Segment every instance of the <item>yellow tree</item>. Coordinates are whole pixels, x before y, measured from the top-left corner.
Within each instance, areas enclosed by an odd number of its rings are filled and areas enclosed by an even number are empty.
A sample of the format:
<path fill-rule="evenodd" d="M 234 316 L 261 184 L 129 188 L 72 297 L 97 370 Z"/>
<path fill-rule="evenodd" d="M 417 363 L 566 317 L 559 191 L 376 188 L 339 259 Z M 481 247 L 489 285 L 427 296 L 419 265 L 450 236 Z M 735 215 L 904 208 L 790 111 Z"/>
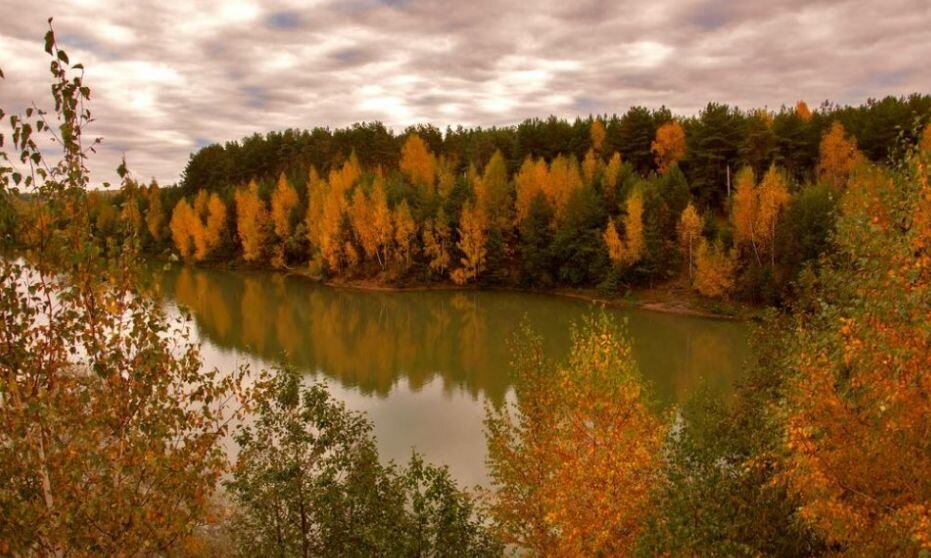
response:
<path fill-rule="evenodd" d="M 424 250 L 425 254 L 429 259 L 429 266 L 431 271 L 442 277 L 448 271 L 451 260 L 449 252 L 450 228 L 445 213 L 441 207 L 436 217 L 428 221 L 425 225 L 423 234 Z"/>
<path fill-rule="evenodd" d="M 483 270 L 486 253 L 485 241 L 488 224 L 487 218 L 480 206 L 475 206 L 470 202 L 466 202 L 463 207 L 458 230 L 460 238 L 457 245 L 463 255 L 460 261 L 462 267 L 455 269 L 452 273 L 451 277 L 455 283 L 462 284 L 477 279 Z"/>
<path fill-rule="evenodd" d="M 620 154 L 615 151 L 605 167 L 601 177 L 602 195 L 607 206 L 614 206 L 617 202 L 617 183 L 620 176 L 622 163 Z"/>
<path fill-rule="evenodd" d="M 239 236 L 243 252 L 243 258 L 247 261 L 257 261 L 263 257 L 269 233 L 269 218 L 265 203 L 259 196 L 257 184 L 253 179 L 247 187 L 238 189 L 235 193 L 237 232 Z"/>
<path fill-rule="evenodd" d="M 690 201 L 682 213 L 677 225 L 677 233 L 680 249 L 687 255 L 689 279 L 692 280 L 693 276 L 693 258 L 694 250 L 701 238 L 702 226 L 701 218 Z"/>
<path fill-rule="evenodd" d="M 599 119 L 594 119 L 591 124 L 590 133 L 592 149 L 597 153 L 601 153 L 606 134 L 604 123 Z"/>
<path fill-rule="evenodd" d="M 277 181 L 277 186 L 271 197 L 271 215 L 274 226 L 274 231 L 277 237 L 281 240 L 285 240 L 289 238 L 292 231 L 293 213 L 298 204 L 298 196 L 296 191 L 283 172 Z"/>
<path fill-rule="evenodd" d="M 919 142 L 919 150 L 927 153 L 931 153 L 931 123 L 925 127 Z"/>
<path fill-rule="evenodd" d="M 606 317 L 588 319 L 572 335 L 572 347 L 567 361 L 555 365 L 545 358 L 542 340 L 525 329 L 524 339 L 517 343 L 514 359 L 516 396 L 513 403 L 487 410 L 486 424 L 489 470 L 494 494 L 489 508 L 504 542 L 525 549 L 535 556 L 633 556 L 637 539 L 649 516 L 651 491 L 658 480 L 665 426 L 649 409 L 631 348 L 623 333 Z"/>
<path fill-rule="evenodd" d="M 594 149 L 589 149 L 583 160 L 582 167 L 583 180 L 584 180 L 586 184 L 594 184 L 596 176 L 601 166 L 601 161 L 595 154 Z"/>
<path fill-rule="evenodd" d="M 759 263 L 761 261 L 757 244 L 757 232 L 755 228 L 757 218 L 759 202 L 755 187 L 755 175 L 751 167 L 747 166 L 738 171 L 735 179 L 736 185 L 732 203 L 731 218 L 734 229 L 734 240 L 737 247 L 750 245 Z"/>
<path fill-rule="evenodd" d="M 377 258 L 378 244 L 378 240 L 372 216 L 372 211 L 368 196 L 365 193 L 362 188 L 356 188 L 352 200 L 351 206 L 349 211 L 350 221 L 357 240 L 367 258 Z"/>
<path fill-rule="evenodd" d="M 207 211 L 206 222 L 204 228 L 204 235 L 203 249 L 199 245 L 196 250 L 196 256 L 198 260 L 202 260 L 211 252 L 221 245 L 227 226 L 227 208 L 225 203 L 218 194 L 212 192 L 207 205 Z"/>
<path fill-rule="evenodd" d="M 186 200 L 182 198 L 176 205 L 173 211 L 169 226 L 174 244 L 181 258 L 186 260 L 190 258 L 194 250 L 193 243 L 195 223 L 196 219 L 193 210 Z"/>
<path fill-rule="evenodd" d="M 135 185 L 129 187 L 121 212 L 121 220 L 129 227 L 133 234 L 136 234 L 142 230 L 143 226 L 143 217 L 139 207 L 139 201 L 136 192 Z"/>
<path fill-rule="evenodd" d="M 146 226 L 149 233 L 156 242 L 160 242 L 163 235 L 162 229 L 165 217 L 159 188 L 157 183 L 154 179 L 149 186 L 148 195 L 148 207 L 146 215 Z"/>
<path fill-rule="evenodd" d="M 810 122 L 813 116 L 811 111 L 807 104 L 804 100 L 798 100 L 796 104 L 796 113 L 800 119 L 804 122 Z"/>
<path fill-rule="evenodd" d="M 543 191 L 548 179 L 548 168 L 546 163 L 542 158 L 535 161 L 529 154 L 522 164 L 515 178 L 516 196 L 516 222 L 519 226 L 529 213 L 529 209 L 536 194 Z"/>
<path fill-rule="evenodd" d="M 684 129 L 680 123 L 674 120 L 664 124 L 657 129 L 655 140 L 652 142 L 651 149 L 654 154 L 656 163 L 660 173 L 665 174 L 668 169 L 684 157 L 686 150 L 686 139 Z"/>
<path fill-rule="evenodd" d="M 644 245 L 642 213 L 643 215 L 643 195 L 638 189 L 628 196 L 626 203 L 626 212 L 623 219 L 624 229 L 624 239 L 620 236 L 613 221 L 609 221 L 606 229 L 603 233 L 603 239 L 608 250 L 609 257 L 614 264 L 620 267 L 630 266 L 641 259 Z"/>
<path fill-rule="evenodd" d="M 857 147 L 856 138 L 848 137 L 842 124 L 835 120 L 832 124 L 830 129 L 822 138 L 819 148 L 819 162 L 818 169 L 819 177 L 829 182 L 836 190 L 843 187 L 852 169 L 861 156 Z"/>
<path fill-rule="evenodd" d="M 400 204 L 395 207 L 392 218 L 394 229 L 394 237 L 396 244 L 400 262 L 405 270 L 411 265 L 412 248 L 412 244 L 416 237 L 417 230 L 415 222 L 411 214 L 409 206 L 406 200 L 402 200 Z"/>
<path fill-rule="evenodd" d="M 476 203 L 486 215 L 489 225 L 504 229 L 508 228 L 513 222 L 510 183 L 504 158 L 500 150 L 496 150 L 486 166 L 480 180 L 473 180 L 473 186 L 476 196 Z"/>
<path fill-rule="evenodd" d="M 720 242 L 710 243 L 703 238 L 699 242 L 696 255 L 695 270 L 693 281 L 694 288 L 703 295 L 714 298 L 726 298 L 734 286 L 734 276 L 736 268 L 736 255 L 734 251 L 725 251 Z"/>
<path fill-rule="evenodd" d="M 931 354 L 928 331 L 931 302 L 931 224 L 926 220 L 931 198 L 927 155 L 907 161 L 907 171 L 889 171 L 864 162 L 855 167 L 841 202 L 841 214 L 836 225 L 834 261 L 819 273 L 819 282 L 827 296 L 820 297 L 815 316 L 800 321 L 785 404 L 787 441 L 786 480 L 801 502 L 800 517 L 813 525 L 832 547 L 834 554 L 844 556 L 925 556 L 931 554 Z"/>
<path fill-rule="evenodd" d="M 790 198 L 785 176 L 772 164 L 764 176 L 757 192 L 757 215 L 754 230 L 759 232 L 760 237 L 765 240 L 765 249 L 771 255 L 771 265 L 775 268 L 775 243 L 777 222 L 782 211 L 789 204 Z"/>
<path fill-rule="evenodd" d="M 403 175 L 415 186 L 429 196 L 433 194 L 436 175 L 436 159 L 420 136 L 415 133 L 410 133 L 407 138 L 402 148 L 399 167 Z"/>
<path fill-rule="evenodd" d="M 581 189 L 583 184 L 577 161 L 574 157 L 568 158 L 560 154 L 551 162 L 548 177 L 544 185 L 544 193 L 554 209 L 556 223 L 561 223 L 569 200 L 575 192 Z"/>
<path fill-rule="evenodd" d="M 394 237 L 394 224 L 391 211 L 388 206 L 383 179 L 377 175 L 372 188 L 371 207 L 372 225 L 376 246 L 376 256 L 383 268 L 387 265 L 388 251 Z"/>

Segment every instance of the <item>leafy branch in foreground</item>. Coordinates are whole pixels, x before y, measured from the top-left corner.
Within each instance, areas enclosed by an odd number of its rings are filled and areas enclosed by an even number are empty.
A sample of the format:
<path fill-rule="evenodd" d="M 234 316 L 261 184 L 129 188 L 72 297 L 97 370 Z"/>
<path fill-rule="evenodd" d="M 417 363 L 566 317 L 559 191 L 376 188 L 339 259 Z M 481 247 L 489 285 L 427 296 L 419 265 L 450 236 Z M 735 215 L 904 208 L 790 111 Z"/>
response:
<path fill-rule="evenodd" d="M 231 480 L 225 484 L 233 501 L 232 536 L 241 555 L 308 556 L 499 556 L 502 550 L 490 533 L 483 517 L 477 514 L 471 497 L 457 488 L 446 469 L 427 464 L 415 453 L 406 469 L 380 463 L 369 420 L 332 399 L 323 383 L 304 387 L 298 374 L 283 370 L 260 386 L 255 424 L 245 424 L 235 436 L 241 452 Z"/>
<path fill-rule="evenodd" d="M 136 279 L 138 236 L 130 231 L 119 246 L 105 245 L 93 233 L 87 157 L 94 147 L 84 145 L 84 130 L 93 121 L 85 103 L 91 98 L 80 63 L 69 67 L 69 56 L 58 47 L 50 22 L 44 48 L 51 57 L 53 112 L 28 107 L 23 115 L 9 116 L 12 137 L 11 154 L 0 136 L 0 198 L 13 205 L 26 193 L 39 201 L 25 227 L 22 257 L 11 255 L 0 260 L 0 494 L 2 553 L 21 555 L 138 555 L 170 552 L 207 520 L 210 498 L 226 466 L 226 456 L 220 443 L 234 414 L 230 410 L 237 394 L 240 375 L 203 370 L 199 352 L 183 322 L 169 322 L 155 303 L 141 295 Z M 58 161 L 48 161 L 42 147 L 51 144 L 62 153 Z M 127 186 L 125 164 L 118 171 Z"/>

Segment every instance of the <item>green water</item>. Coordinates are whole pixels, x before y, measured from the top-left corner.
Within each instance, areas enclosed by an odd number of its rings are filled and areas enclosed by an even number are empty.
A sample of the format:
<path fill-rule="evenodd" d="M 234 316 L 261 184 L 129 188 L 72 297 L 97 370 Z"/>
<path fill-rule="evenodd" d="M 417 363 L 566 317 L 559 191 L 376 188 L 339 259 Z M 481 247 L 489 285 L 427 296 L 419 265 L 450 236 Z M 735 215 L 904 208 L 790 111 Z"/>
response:
<path fill-rule="evenodd" d="M 334 394 L 352 408 L 369 413 L 384 457 L 406 460 L 413 447 L 435 462 L 446 463 L 460 481 L 468 485 L 485 481 L 483 421 L 485 403 L 501 404 L 509 395 L 509 338 L 525 317 L 545 339 L 547 351 L 556 358 L 568 353 L 571 326 L 596 307 L 590 303 L 561 297 L 511 292 L 463 291 L 382 292 L 329 288 L 303 278 L 268 272 L 224 271 L 176 266 L 152 270 L 153 284 L 170 309 L 182 305 L 191 313 L 207 366 L 229 369 L 244 363 L 260 367 L 286 361 L 306 374 L 327 380 Z M 682 402 L 703 386 L 723 393 L 730 389 L 748 355 L 747 324 L 643 311 L 607 309 L 626 323 L 640 369 L 660 407 Z"/>

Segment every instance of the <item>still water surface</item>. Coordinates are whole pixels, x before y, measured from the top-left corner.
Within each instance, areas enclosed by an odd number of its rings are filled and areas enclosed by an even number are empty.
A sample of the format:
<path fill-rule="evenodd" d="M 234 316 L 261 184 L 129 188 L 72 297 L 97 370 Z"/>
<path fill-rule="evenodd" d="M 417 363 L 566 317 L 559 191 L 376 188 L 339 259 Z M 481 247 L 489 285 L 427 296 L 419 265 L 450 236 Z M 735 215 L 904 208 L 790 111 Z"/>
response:
<path fill-rule="evenodd" d="M 596 308 L 592 303 L 560 297 L 514 292 L 464 291 L 383 292 L 330 288 L 302 278 L 271 272 L 210 270 L 179 266 L 152 269 L 152 282 L 172 313 L 181 305 L 190 311 L 207 366 L 231 369 L 245 363 L 260 368 L 285 361 L 309 376 L 326 380 L 332 392 L 352 409 L 366 412 L 373 422 L 382 457 L 406 461 L 413 447 L 435 462 L 447 464 L 461 484 L 485 483 L 485 449 L 482 426 L 485 403 L 500 404 L 509 394 L 509 339 L 524 317 L 545 340 L 546 351 L 557 359 L 568 354 L 571 326 Z M 621 321 L 625 320 L 640 369 L 659 405 L 679 404 L 701 388 L 728 392 L 748 355 L 747 324 L 626 309 L 607 309 Z"/>

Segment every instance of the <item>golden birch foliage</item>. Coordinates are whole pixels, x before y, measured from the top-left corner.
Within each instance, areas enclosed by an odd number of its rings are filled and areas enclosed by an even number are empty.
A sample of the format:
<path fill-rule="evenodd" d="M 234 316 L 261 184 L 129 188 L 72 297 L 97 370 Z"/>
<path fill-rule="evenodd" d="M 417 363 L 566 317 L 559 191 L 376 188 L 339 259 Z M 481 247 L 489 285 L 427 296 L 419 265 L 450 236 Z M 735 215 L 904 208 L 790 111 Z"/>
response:
<path fill-rule="evenodd" d="M 686 139 L 684 129 L 680 123 L 674 120 L 664 124 L 657 129 L 655 140 L 652 142 L 651 149 L 654 154 L 656 163 L 660 173 L 665 174 L 668 169 L 683 158 L 686 152 Z"/>
<path fill-rule="evenodd" d="M 400 170 L 410 183 L 421 189 L 426 195 L 433 195 L 436 173 L 436 159 L 418 134 L 412 132 L 407 138 L 402 148 L 399 166 Z"/>
<path fill-rule="evenodd" d="M 343 238 L 343 225 L 347 204 L 346 194 L 355 184 L 361 175 L 361 171 L 354 151 L 348 160 L 338 169 L 331 170 L 328 179 L 322 198 L 318 235 L 318 249 L 332 271 L 338 272 L 341 268 L 345 254 L 343 249 L 347 240 Z"/>
<path fill-rule="evenodd" d="M 593 184 L 601 165 L 601 160 L 595 155 L 595 151 L 593 149 L 589 149 L 583 160 L 582 167 L 583 178 L 586 184 Z"/>
<path fill-rule="evenodd" d="M 832 124 L 830 129 L 822 138 L 819 148 L 819 155 L 818 174 L 821 179 L 826 180 L 837 190 L 844 186 L 851 171 L 861 155 L 857 147 L 856 138 L 848 137 L 842 124 L 835 120 Z"/>
<path fill-rule="evenodd" d="M 603 122 L 599 118 L 592 121 L 590 132 L 592 148 L 596 152 L 600 153 L 601 152 L 606 135 L 606 130 Z"/>
<path fill-rule="evenodd" d="M 195 215 L 199 218 L 203 217 L 206 213 L 209 199 L 209 193 L 205 190 L 199 190 L 194 199 L 192 206 Z"/>
<path fill-rule="evenodd" d="M 451 262 L 451 257 L 449 253 L 450 229 L 445 213 L 441 207 L 436 218 L 428 221 L 425 226 L 423 235 L 424 247 L 424 252 L 429 259 L 429 266 L 432 271 L 440 276 L 444 276 L 448 270 Z"/>
<path fill-rule="evenodd" d="M 609 221 L 608 225 L 603 234 L 603 239 L 608 250 L 609 257 L 614 264 L 620 266 L 629 266 L 641 259 L 644 247 L 643 226 L 643 197 L 641 191 L 634 191 L 628 197 L 625 204 L 626 212 L 623 219 L 624 223 L 624 238 L 621 238 L 613 221 Z"/>
<path fill-rule="evenodd" d="M 734 227 L 734 240 L 737 245 L 753 244 L 755 249 L 756 237 L 754 227 L 758 210 L 758 199 L 755 189 L 755 175 L 751 167 L 747 166 L 739 170 L 735 178 L 735 191 L 733 197 L 731 216 L 732 223 Z"/>
<path fill-rule="evenodd" d="M 690 201 L 680 216 L 677 226 L 677 234 L 680 250 L 686 255 L 688 263 L 688 269 L 690 280 L 693 276 L 694 258 L 694 253 L 701 237 L 702 227 L 702 222 L 700 217 L 694 206 Z"/>
<path fill-rule="evenodd" d="M 800 516 L 815 527 L 840 556 L 923 556 L 931 553 L 931 353 L 928 340 L 929 310 L 931 306 L 931 229 L 914 225 L 931 200 L 926 159 L 910 160 L 908 171 L 889 171 L 864 162 L 854 168 L 844 195 L 835 236 L 837 265 L 824 269 L 818 279 L 828 296 L 821 297 L 817 316 L 801 324 L 798 351 L 787 394 L 787 457 L 785 479 L 801 503 Z M 912 226 L 904 228 L 900 224 L 911 221 Z"/>
<path fill-rule="evenodd" d="M 510 183 L 504 158 L 500 150 L 496 150 L 486 166 L 480 180 L 474 180 L 473 185 L 476 196 L 476 203 L 486 215 L 489 225 L 504 229 L 512 225 L 512 207 Z"/>
<path fill-rule="evenodd" d="M 534 556 L 631 556 L 649 512 L 651 491 L 659 479 L 661 449 L 667 427 L 646 406 L 641 380 L 629 343 L 607 317 L 588 319 L 581 328 L 573 331 L 571 352 L 566 362 L 554 365 L 544 358 L 542 340 L 529 333 L 528 340 L 517 344 L 515 359 L 517 401 L 499 409 L 489 408 L 486 419 L 489 471 L 494 489 L 490 510 L 504 542 L 526 549 Z"/>
<path fill-rule="evenodd" d="M 710 243 L 703 238 L 699 241 L 696 253 L 695 270 L 693 281 L 693 286 L 700 294 L 713 298 L 726 298 L 734 286 L 734 277 L 736 269 L 736 253 L 732 250 L 726 252 L 720 242 Z"/>
<path fill-rule="evenodd" d="M 763 178 L 757 192 L 757 214 L 754 229 L 765 242 L 762 248 L 771 255 L 772 263 L 774 265 L 776 225 L 781 212 L 789 204 L 791 197 L 788 190 L 787 182 L 783 173 L 778 170 L 774 164 L 769 169 Z"/>
<path fill-rule="evenodd" d="M 308 205 L 305 220 L 305 224 L 307 232 L 307 238 L 311 246 L 311 250 L 319 250 L 322 237 L 322 232 L 323 210 L 328 189 L 326 182 L 320 177 L 315 167 L 311 166 L 308 176 Z"/>
<path fill-rule="evenodd" d="M 139 203 L 137 197 L 134 195 L 129 195 L 125 201 L 121 213 L 121 218 L 123 222 L 127 224 L 134 233 L 138 233 L 143 228 L 143 217 L 139 207 Z"/>
<path fill-rule="evenodd" d="M 376 256 L 383 267 L 387 264 L 388 251 L 394 237 L 394 225 L 392 215 L 387 202 L 387 197 L 384 186 L 384 181 L 380 176 L 376 176 L 373 186 L 371 197 L 372 225 L 376 244 Z"/>
<path fill-rule="evenodd" d="M 197 250 L 200 255 L 199 260 L 203 259 L 212 251 L 221 245 L 227 226 L 227 208 L 225 203 L 218 194 L 212 192 L 207 207 L 207 213 L 205 229 L 205 250 L 201 251 Z"/>
<path fill-rule="evenodd" d="M 582 188 L 583 184 L 577 161 L 574 157 L 568 158 L 560 154 L 551 163 L 547 181 L 544 186 L 544 193 L 555 211 L 555 222 L 560 223 L 564 216 L 566 206 L 573 193 Z"/>
<path fill-rule="evenodd" d="M 247 187 L 238 189 L 235 194 L 237 230 L 243 251 L 243 258 L 247 261 L 257 261 L 263 257 L 269 234 L 269 214 L 264 201 L 260 199 L 257 183 L 253 179 Z"/>
<path fill-rule="evenodd" d="M 455 186 L 456 177 L 455 176 L 455 163 L 444 156 L 439 158 L 437 169 L 437 186 L 439 194 L 443 199 L 448 198 Z"/>
<path fill-rule="evenodd" d="M 602 193 L 606 201 L 616 200 L 617 184 L 621 171 L 622 161 L 619 152 L 614 152 L 604 169 L 601 178 Z"/>
<path fill-rule="evenodd" d="M 182 198 L 176 205 L 173 211 L 169 226 L 174 244 L 181 258 L 186 260 L 190 258 L 193 253 L 194 248 L 193 243 L 193 233 L 195 217 L 193 211 L 187 200 Z"/>
<path fill-rule="evenodd" d="M 542 158 L 535 161 L 528 155 L 515 177 L 516 195 L 516 212 L 517 224 L 521 223 L 529 213 L 530 206 L 537 193 L 544 191 L 548 178 L 549 171 L 546 162 Z"/>
<path fill-rule="evenodd" d="M 603 233 L 603 239 L 608 251 L 609 259 L 616 264 L 622 264 L 624 257 L 624 244 L 613 220 L 609 220 L 606 230 Z"/>
<path fill-rule="evenodd" d="M 378 247 L 378 239 L 372 214 L 372 209 L 368 197 L 365 193 L 362 188 L 356 188 L 352 198 L 352 202 L 349 213 L 351 224 L 357 240 L 362 248 L 366 257 L 371 258 L 375 258 Z"/>
<path fill-rule="evenodd" d="M 812 112 L 804 100 L 798 100 L 796 104 L 795 112 L 803 122 L 810 122 L 813 116 Z"/>
<path fill-rule="evenodd" d="M 402 200 L 400 204 L 395 207 L 392 218 L 394 229 L 394 236 L 400 261 L 406 268 L 410 266 L 413 246 L 412 245 L 416 237 L 417 229 L 416 224 L 411 214 L 409 206 L 406 200 Z"/>
<path fill-rule="evenodd" d="M 296 191 L 290 183 L 284 173 L 281 173 L 276 188 L 271 197 L 271 214 L 274 227 L 274 231 L 277 237 L 282 240 L 289 238 L 292 231 L 292 215 L 298 204 L 298 196 Z"/>
<path fill-rule="evenodd" d="M 457 245 L 463 255 L 460 261 L 461 267 L 454 270 L 451 276 L 454 282 L 461 285 L 477 279 L 483 270 L 486 254 L 486 233 L 488 226 L 487 218 L 480 206 L 475 206 L 470 202 L 466 202 L 463 207 L 458 230 L 460 238 Z"/>
<path fill-rule="evenodd" d="M 162 237 L 162 227 L 165 219 L 164 210 L 162 203 L 160 190 L 157 183 L 153 180 L 149 187 L 148 194 L 148 207 L 146 215 L 146 226 L 149 233 L 155 241 L 161 241 Z"/>

